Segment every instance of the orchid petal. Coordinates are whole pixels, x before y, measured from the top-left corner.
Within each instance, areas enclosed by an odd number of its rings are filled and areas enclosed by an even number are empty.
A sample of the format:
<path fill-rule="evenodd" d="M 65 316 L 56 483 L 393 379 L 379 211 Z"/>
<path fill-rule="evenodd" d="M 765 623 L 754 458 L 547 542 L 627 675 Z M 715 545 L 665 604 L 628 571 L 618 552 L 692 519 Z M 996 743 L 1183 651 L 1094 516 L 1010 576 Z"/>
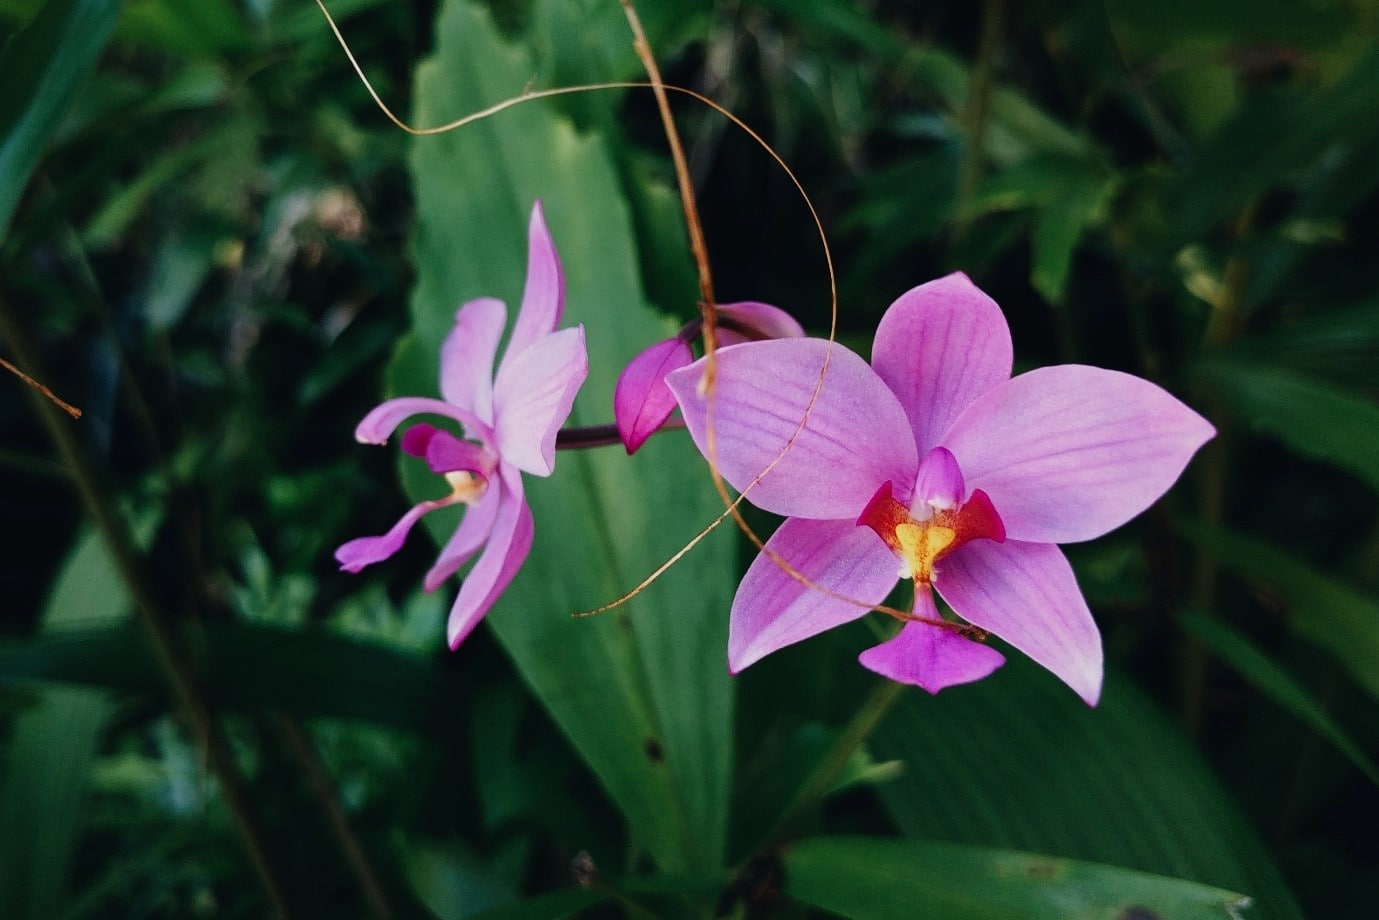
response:
<path fill-rule="evenodd" d="M 675 399 L 665 382 L 666 373 L 692 363 L 693 356 L 688 344 L 675 337 L 652 345 L 631 360 L 620 375 L 614 392 L 614 413 L 619 435 L 629 455 L 634 453 L 666 420 L 676 407 Z"/>
<path fill-rule="evenodd" d="M 471 632 L 510 583 L 530 552 L 533 536 L 533 521 L 530 508 L 524 498 L 520 476 L 502 476 L 501 486 L 502 492 L 485 549 L 462 583 L 448 619 L 447 632 L 450 649 L 455 649 Z"/>
<path fill-rule="evenodd" d="M 357 538 L 342 545 L 336 550 L 335 557 L 342 571 L 357 573 L 368 565 L 385 560 L 401 549 L 410 530 L 426 513 L 454 503 L 450 500 L 442 499 L 419 503 L 408 510 L 388 532 L 382 535 Z"/>
<path fill-rule="evenodd" d="M 744 343 L 717 351 L 713 412 L 714 451 L 711 457 L 707 446 L 708 400 L 699 390 L 707 358 L 667 375 L 666 382 L 678 401 L 696 446 L 738 491 L 748 491 L 749 500 L 761 509 L 787 516 L 854 521 L 881 483 L 894 481 L 900 498 L 908 500 L 919 462 L 903 409 L 892 393 L 863 360 L 843 346 L 816 339 L 802 338 Z"/>
<path fill-rule="evenodd" d="M 401 444 L 404 451 L 410 455 L 424 459 L 431 441 L 440 430 L 435 426 L 425 423 L 419 423 L 409 427 L 403 436 Z"/>
<path fill-rule="evenodd" d="M 1005 663 L 1005 656 L 989 646 L 966 638 L 954 631 L 923 622 L 911 621 L 893 639 L 860 653 L 859 661 L 863 666 L 894 681 L 919 686 L 933 695 L 948 687 L 972 682 L 987 677 Z M 922 587 L 917 594 L 917 612 L 932 617 L 938 616 L 930 592 Z M 926 602 L 929 613 L 918 606 Z"/>
<path fill-rule="evenodd" d="M 576 393 L 588 374 L 588 363 L 583 326 L 577 326 L 547 335 L 515 356 L 506 355 L 497 377 L 494 394 L 495 426 L 498 452 L 503 459 L 524 471 L 540 476 L 549 476 L 553 469 L 556 437 L 560 427 L 569 416 Z"/>
<path fill-rule="evenodd" d="M 729 631 L 729 667 L 734 674 L 774 651 L 865 615 L 869 605 L 881 603 L 899 579 L 897 558 L 873 532 L 850 521 L 824 521 L 790 517 L 764 545 L 817 587 L 803 584 L 780 566 L 766 551 L 758 555 L 743 578 L 732 604 Z M 818 587 L 861 603 L 855 604 L 822 592 Z"/>
<path fill-rule="evenodd" d="M 729 304 L 719 304 L 716 309 L 719 316 L 751 329 L 756 335 L 746 335 L 725 325 L 716 327 L 718 345 L 723 347 L 748 341 L 763 339 L 777 339 L 803 337 L 805 333 L 799 322 L 786 311 L 768 304 L 748 301 Z"/>
<path fill-rule="evenodd" d="M 1175 482 L 1196 450 L 1215 434 L 1212 425 L 1157 385 L 1125 373 L 1077 365 L 1063 365 L 1035 370 L 1012 379 L 976 400 L 957 420 L 942 440 L 957 459 L 969 488 L 987 491 L 1011 539 L 1034 542 L 1065 543 L 1093 539 L 1125 523 L 1159 498 Z"/>
<path fill-rule="evenodd" d="M 439 399 L 423 397 L 403 397 L 386 401 L 370 411 L 356 427 L 355 436 L 360 443 L 384 444 L 401 422 L 414 415 L 427 414 L 438 415 L 452 419 L 464 425 L 477 437 L 486 441 L 492 438 L 492 431 L 489 425 L 472 412 Z"/>
<path fill-rule="evenodd" d="M 468 508 L 456 529 L 440 552 L 436 561 L 425 576 L 423 586 L 427 592 L 432 592 L 459 569 L 488 539 L 493 528 L 503 491 L 496 479 L 476 503 Z"/>
<path fill-rule="evenodd" d="M 951 423 L 980 395 L 1011 377 L 1013 349 L 1007 323 L 998 305 L 960 272 L 918 286 L 900 296 L 885 313 L 876 332 L 872 355 L 873 367 L 903 404 L 921 454 L 937 444 Z"/>
<path fill-rule="evenodd" d="M 527 274 L 522 302 L 503 361 L 509 361 L 555 330 L 563 313 L 565 290 L 561 262 L 546 224 L 542 207 L 539 201 L 534 204 L 529 225 L 529 245 Z"/>
<path fill-rule="evenodd" d="M 425 458 L 431 470 L 442 475 L 453 472 L 468 472 L 486 478 L 493 468 L 495 461 L 491 454 L 478 444 L 460 439 L 445 431 L 439 430 L 430 438 L 426 448 Z"/>
<path fill-rule="evenodd" d="M 454 327 L 443 343 L 440 354 L 440 392 L 446 401 L 472 412 L 491 426 L 493 418 L 492 389 L 494 356 L 506 322 L 506 308 L 502 301 L 492 298 L 480 298 L 466 303 L 458 310 Z"/>
<path fill-rule="evenodd" d="M 954 610 L 967 621 L 998 636 L 1055 674 L 1091 705 L 1096 705 L 1102 684 L 1103 659 L 1100 635 L 1064 554 L 1055 545 L 1011 540 L 1001 543 L 974 540 L 951 553 L 941 563 L 933 585 Z"/>

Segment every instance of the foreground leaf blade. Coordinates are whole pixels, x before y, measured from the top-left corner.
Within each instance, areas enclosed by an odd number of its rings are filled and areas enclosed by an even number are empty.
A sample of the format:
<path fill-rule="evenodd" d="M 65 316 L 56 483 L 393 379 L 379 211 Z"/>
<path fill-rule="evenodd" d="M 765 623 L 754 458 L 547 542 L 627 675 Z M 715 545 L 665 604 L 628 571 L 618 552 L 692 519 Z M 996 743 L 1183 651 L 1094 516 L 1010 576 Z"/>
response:
<path fill-rule="evenodd" d="M 1103 920 L 1131 917 L 1153 917 L 1159 920 L 1227 920 L 1250 903 L 1247 897 L 1210 886 L 1103 865 L 1031 854 L 923 840 L 905 840 L 859 837 L 835 837 L 806 840 L 791 849 L 784 857 L 785 891 L 792 898 L 855 920 L 890 920 L 897 917 L 924 917 L 933 920 Z"/>

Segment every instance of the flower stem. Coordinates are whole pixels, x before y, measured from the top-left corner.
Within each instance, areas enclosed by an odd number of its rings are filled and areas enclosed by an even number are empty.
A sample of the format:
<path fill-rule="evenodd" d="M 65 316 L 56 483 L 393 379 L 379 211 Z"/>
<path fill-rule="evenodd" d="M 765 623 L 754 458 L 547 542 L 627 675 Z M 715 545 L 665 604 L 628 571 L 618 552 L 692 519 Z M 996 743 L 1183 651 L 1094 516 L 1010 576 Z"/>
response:
<path fill-rule="evenodd" d="M 563 450 L 574 450 L 616 445 L 622 443 L 617 427 L 611 423 L 597 426 L 577 427 L 562 429 L 557 433 L 556 448 Z M 657 431 L 661 431 L 686 428 L 685 422 L 679 418 L 672 418 L 663 423 Z"/>
<path fill-rule="evenodd" d="M 886 679 L 881 679 L 824 756 L 805 779 L 764 840 L 762 849 L 774 846 L 795 830 L 800 820 L 817 806 L 831 789 L 857 749 L 870 735 L 900 696 L 905 685 Z"/>

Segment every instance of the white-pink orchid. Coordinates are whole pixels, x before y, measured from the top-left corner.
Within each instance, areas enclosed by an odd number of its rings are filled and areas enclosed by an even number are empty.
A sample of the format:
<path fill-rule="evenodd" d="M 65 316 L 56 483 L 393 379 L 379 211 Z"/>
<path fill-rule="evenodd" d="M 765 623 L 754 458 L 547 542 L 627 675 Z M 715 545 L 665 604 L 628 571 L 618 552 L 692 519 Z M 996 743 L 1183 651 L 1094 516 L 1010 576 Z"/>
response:
<path fill-rule="evenodd" d="M 1059 544 L 1093 539 L 1125 523 L 1163 495 L 1214 430 L 1203 418 L 1156 385 L 1124 373 L 1079 365 L 1045 367 L 1011 378 L 1013 352 L 1009 329 L 998 306 L 963 275 L 955 274 L 909 290 L 888 309 L 876 333 L 871 365 L 844 347 L 813 338 L 750 342 L 718 350 L 713 409 L 716 462 L 725 479 L 763 510 L 788 517 L 746 573 L 731 607 L 729 666 L 736 673 L 771 652 L 861 616 L 883 601 L 902 576 L 915 582 L 915 612 L 896 637 L 860 655 L 864 667 L 932 691 L 986 676 L 1005 661 L 1001 654 L 940 618 L 931 588 L 967 623 L 998 636 L 1053 672 L 1091 705 L 1099 698 L 1104 666 L 1099 632 Z M 666 376 L 697 447 L 706 452 L 709 398 L 701 389 L 704 359 Z"/>
<path fill-rule="evenodd" d="M 397 553 L 414 524 L 429 511 L 460 503 L 470 506 L 424 579 L 425 590 L 433 591 L 483 547 L 483 552 L 464 579 L 449 616 L 447 634 L 452 649 L 466 638 L 514 577 L 530 551 L 533 534 L 532 512 L 525 499 L 521 472 L 547 477 L 553 471 L 556 437 L 589 370 L 582 325 L 557 331 L 564 305 L 564 281 L 560 262 L 538 201 L 531 213 L 527 278 L 520 310 L 496 375 L 493 364 L 506 323 L 506 305 L 494 298 L 482 298 L 465 303 L 457 312 L 455 326 L 440 349 L 439 387 L 442 398 L 406 397 L 386 401 L 367 414 L 355 431 L 361 443 L 383 444 L 406 418 L 426 413 L 459 422 L 465 438 L 425 423 L 411 426 L 401 439 L 404 451 L 426 460 L 431 470 L 445 478 L 450 493 L 413 506 L 387 534 L 353 539 L 336 550 L 341 569 L 354 572 Z"/>

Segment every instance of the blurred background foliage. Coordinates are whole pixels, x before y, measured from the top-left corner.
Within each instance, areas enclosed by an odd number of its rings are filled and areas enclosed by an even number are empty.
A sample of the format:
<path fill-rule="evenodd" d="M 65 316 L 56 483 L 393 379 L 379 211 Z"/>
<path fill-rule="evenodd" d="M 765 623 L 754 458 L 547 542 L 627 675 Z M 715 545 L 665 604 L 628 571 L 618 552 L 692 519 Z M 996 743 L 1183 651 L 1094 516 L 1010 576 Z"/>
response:
<path fill-rule="evenodd" d="M 1371 0 L 1215 0 L 935 3 L 763 0 L 638 3 L 667 80 L 708 93 L 760 131 L 791 165 L 821 210 L 840 275 L 840 339 L 864 354 L 884 307 L 910 286 L 959 268 L 1005 307 L 1021 368 L 1075 360 L 1156 379 L 1208 415 L 1220 430 L 1169 497 L 1124 530 L 1069 551 L 1108 647 L 1108 691 L 1095 711 L 1026 661 L 933 699 L 909 689 L 884 714 L 854 654 L 873 638 L 865 622 L 779 653 L 729 683 L 721 659 L 728 598 L 748 551 L 723 532 L 629 611 L 590 622 L 565 617 L 626 589 L 713 514 L 716 500 L 683 435 L 664 435 L 631 461 L 615 449 L 562 457 L 555 478 L 533 485 L 539 544 L 521 580 L 458 654 L 443 650 L 448 592 L 419 592 L 432 547 L 418 537 L 391 563 L 354 578 L 334 572 L 333 547 L 388 526 L 404 506 L 395 453 L 355 446 L 349 432 L 382 391 L 432 393 L 437 342 L 464 297 L 520 295 L 527 208 L 542 197 L 569 275 L 571 318 L 587 324 L 595 373 L 575 409 L 582 424 L 609 421 L 608 390 L 621 362 L 695 310 L 696 291 L 658 119 L 648 92 L 613 91 L 529 104 L 442 138 L 411 140 L 378 113 L 313 4 L 291 0 L 0 0 L 0 353 L 84 411 L 77 422 L 2 374 L 5 553 L 0 649 L 0 917 L 513 916 L 952 916 L 1227 917 L 1225 889 L 1254 896 L 1246 917 L 1370 918 L 1379 913 L 1379 298 L 1379 5 Z M 433 125 L 535 87 L 641 77 L 620 7 L 612 0 L 342 0 L 331 5 L 371 81 L 394 108 Z M 677 99 L 722 301 L 763 299 L 827 330 L 827 274 L 812 222 L 790 182 L 752 141 L 709 110 Z M 860 748 L 847 744 L 860 714 L 881 718 Z"/>

